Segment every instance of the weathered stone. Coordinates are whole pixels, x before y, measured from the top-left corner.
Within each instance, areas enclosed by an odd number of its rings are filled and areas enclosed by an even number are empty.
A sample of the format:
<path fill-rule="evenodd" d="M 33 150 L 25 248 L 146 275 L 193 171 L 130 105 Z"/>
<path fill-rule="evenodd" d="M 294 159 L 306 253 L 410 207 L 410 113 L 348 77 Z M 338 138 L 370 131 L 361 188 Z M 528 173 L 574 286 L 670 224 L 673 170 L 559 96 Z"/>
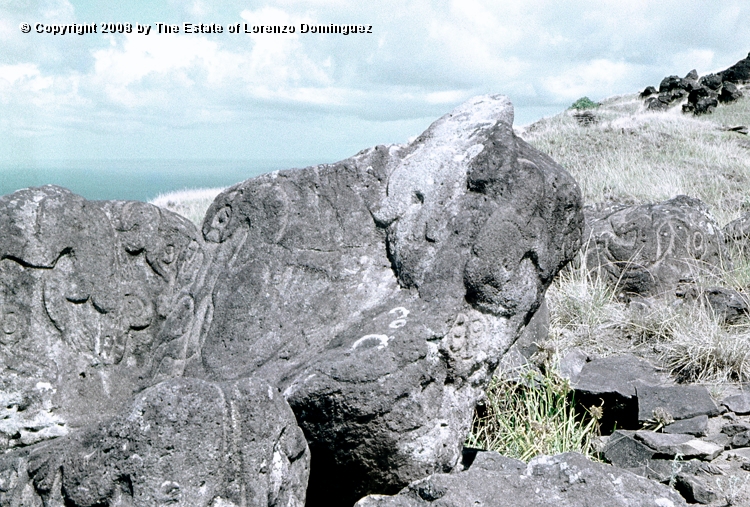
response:
<path fill-rule="evenodd" d="M 736 434 L 732 437 L 731 446 L 735 448 L 740 447 L 748 447 L 750 444 L 750 430 L 746 430 Z"/>
<path fill-rule="evenodd" d="M 0 397 L 3 403 L 0 447 L 15 447 L 66 434 L 69 430 L 115 415 L 129 403 L 134 391 L 150 384 L 159 366 L 166 377 L 179 373 L 179 364 L 154 364 L 154 358 L 164 349 L 186 350 L 196 339 L 198 330 L 194 300 L 196 280 L 204 256 L 202 240 L 193 224 L 179 216 L 142 202 L 90 201 L 59 187 L 49 186 L 21 190 L 0 198 Z"/>
<path fill-rule="evenodd" d="M 721 432 L 729 437 L 732 437 L 738 434 L 746 431 L 750 431 L 750 424 L 742 422 L 732 422 L 734 423 L 729 423 L 722 426 Z"/>
<path fill-rule="evenodd" d="M 658 93 L 658 91 L 655 87 L 651 86 L 647 86 L 640 94 L 640 98 L 645 98 L 649 97 Z"/>
<path fill-rule="evenodd" d="M 603 450 L 604 458 L 609 462 L 621 468 L 626 468 L 630 469 L 640 467 L 645 467 L 657 452 L 642 441 L 634 439 L 635 431 L 623 430 L 616 430 L 609 438 Z"/>
<path fill-rule="evenodd" d="M 684 500 L 672 489 L 621 469 L 590 461 L 578 453 L 568 453 L 552 457 L 542 456 L 533 459 L 523 472 L 509 470 L 477 469 L 473 466 L 467 471 L 451 474 L 440 473 L 412 483 L 397 495 L 391 497 L 376 495 L 365 497 L 357 503 L 355 507 L 385 507 L 466 506 L 481 505 L 487 507 L 578 507 L 584 505 L 605 505 L 609 507 L 671 507 L 686 506 Z"/>
<path fill-rule="evenodd" d="M 704 86 L 700 86 L 689 92 L 688 100 L 683 109 L 684 112 L 692 112 L 696 115 L 711 113 L 718 105 L 718 93 Z"/>
<path fill-rule="evenodd" d="M 721 401 L 722 405 L 726 406 L 730 411 L 740 415 L 750 414 L 750 393 L 746 392 L 742 392 L 742 393 L 730 396 Z"/>
<path fill-rule="evenodd" d="M 709 482 L 704 478 L 689 474 L 682 473 L 677 475 L 675 482 L 675 487 L 689 503 L 709 504 L 719 499 L 718 496 Z"/>
<path fill-rule="evenodd" d="M 725 70 L 719 73 L 724 83 L 728 82 L 737 83 L 750 83 L 750 53 L 746 58 L 737 62 L 737 63 Z"/>
<path fill-rule="evenodd" d="M 512 134 L 512 105 L 502 96 L 477 97 L 440 119 L 410 145 L 373 148 L 336 164 L 264 175 L 227 189 L 212 203 L 203 225 L 204 237 L 217 248 L 199 299 L 207 305 L 202 348 L 189 362 L 188 375 L 219 380 L 255 375 L 281 386 L 309 440 L 313 458 L 308 503 L 347 504 L 370 492 L 394 492 L 416 478 L 455 467 L 477 403 L 503 353 L 517 338 L 519 329 L 531 319 L 554 275 L 579 250 L 582 221 L 579 187 L 560 166 Z"/>
<path fill-rule="evenodd" d="M 659 88 L 659 92 L 662 93 L 669 92 L 675 89 L 680 88 L 681 80 L 680 76 L 673 75 L 664 78 L 661 82 Z"/>
<path fill-rule="evenodd" d="M 629 206 L 610 206 L 602 208 L 587 208 L 585 212 L 589 241 L 586 265 L 604 276 L 622 292 L 644 295 L 654 295 L 672 291 L 680 281 L 711 270 L 719 271 L 729 263 L 721 232 L 704 204 L 697 199 L 685 196 L 679 196 L 657 204 Z"/>
<path fill-rule="evenodd" d="M 264 382 L 246 379 L 224 384 L 213 384 L 195 379 L 173 379 L 141 392 L 132 407 L 124 414 L 66 437 L 0 456 L 0 472 L 15 479 L 15 486 L 0 492 L 0 505 L 15 505 L 29 487 L 48 505 L 87 507 L 102 505 L 170 505 L 191 507 L 304 505 L 309 467 L 309 452 L 303 435 L 289 406 L 277 390 Z"/>
<path fill-rule="evenodd" d="M 677 434 L 658 433 L 651 431 L 642 430 L 634 432 L 634 439 L 643 443 L 647 446 L 654 450 L 656 455 L 661 456 L 674 457 L 678 455 L 688 459 L 693 458 L 709 461 L 714 459 L 724 450 L 721 446 L 695 438 L 691 435 Z"/>
<path fill-rule="evenodd" d="M 712 90 L 717 91 L 721 89 L 722 85 L 722 76 L 715 74 L 708 74 L 708 75 L 701 77 L 699 81 L 699 84 L 708 88 Z"/>
<path fill-rule="evenodd" d="M 656 386 L 640 385 L 636 387 L 638 402 L 638 422 L 654 421 L 656 412 L 660 410 L 671 416 L 672 420 L 686 419 L 702 415 L 713 417 L 719 414 L 719 410 L 705 386 L 697 385 L 672 385 Z"/>
<path fill-rule="evenodd" d="M 560 361 L 558 369 L 561 376 L 572 381 L 576 379 L 590 358 L 586 352 L 579 348 L 573 348 L 566 353 L 566 354 Z"/>
<path fill-rule="evenodd" d="M 636 394 L 636 385 L 640 383 L 656 385 L 662 383 L 654 367 L 646 361 L 630 354 L 617 355 L 593 360 L 584 364 L 580 372 L 572 383 L 577 404 L 584 407 L 599 406 L 603 403 L 604 411 L 601 423 L 604 430 L 614 427 L 628 429 L 639 427 L 638 422 L 638 410 Z"/>
<path fill-rule="evenodd" d="M 739 88 L 735 84 L 730 82 L 725 82 L 718 98 L 719 101 L 725 103 L 733 102 L 737 100 L 743 96 L 743 94 Z"/>
<path fill-rule="evenodd" d="M 686 434 L 697 436 L 706 436 L 708 429 L 708 415 L 700 415 L 693 417 L 676 421 L 673 423 L 668 425 L 663 428 L 663 433 Z"/>
<path fill-rule="evenodd" d="M 720 322 L 731 325 L 735 325 L 747 320 L 748 314 L 750 314 L 750 307 L 747 302 L 746 297 L 735 290 L 722 287 L 706 288 L 701 293 L 702 300 L 706 306 L 710 309 Z"/>

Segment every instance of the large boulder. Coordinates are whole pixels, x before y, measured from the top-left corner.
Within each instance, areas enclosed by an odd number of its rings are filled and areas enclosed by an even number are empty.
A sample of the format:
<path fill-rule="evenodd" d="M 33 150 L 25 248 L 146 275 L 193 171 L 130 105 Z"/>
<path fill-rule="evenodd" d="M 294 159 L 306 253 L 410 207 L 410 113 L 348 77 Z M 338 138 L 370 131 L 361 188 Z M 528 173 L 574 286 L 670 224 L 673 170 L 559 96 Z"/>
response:
<path fill-rule="evenodd" d="M 356 507 L 424 507 L 433 506 L 458 507 L 479 505 L 487 507 L 577 507 L 581 506 L 636 507 L 686 507 L 686 503 L 675 490 L 624 470 L 591 461 L 578 453 L 567 453 L 552 457 L 542 456 L 533 459 L 527 466 L 494 453 L 480 453 L 467 471 L 451 474 L 439 474 L 414 482 L 395 496 L 372 495 L 357 502 Z"/>
<path fill-rule="evenodd" d="M 588 267 L 606 277 L 620 292 L 651 295 L 673 292 L 680 281 L 697 279 L 701 276 L 718 272 L 730 265 L 721 231 L 703 203 L 697 199 L 685 196 L 679 196 L 660 203 L 629 206 L 621 205 L 586 209 L 587 236 L 589 240 L 586 250 L 586 262 Z"/>
<path fill-rule="evenodd" d="M 394 493 L 415 479 L 456 466 L 476 405 L 502 356 L 537 309 L 552 278 L 579 250 L 582 221 L 580 188 L 561 167 L 514 135 L 512 106 L 504 96 L 476 97 L 434 123 L 410 145 L 371 148 L 339 163 L 267 174 L 227 189 L 212 204 L 203 223 L 203 236 L 215 249 L 199 299 L 207 304 L 201 348 L 188 361 L 185 374 L 220 381 L 256 375 L 282 387 L 308 439 L 313 457 L 308 505 L 349 505 L 368 492 Z"/>
<path fill-rule="evenodd" d="M 189 220 L 142 202 L 89 201 L 57 186 L 25 189 L 0 198 L 0 394 L 2 417 L 0 424 L 0 451 L 67 434 L 69 430 L 116 415 L 130 402 L 134 392 L 150 384 L 156 366 L 152 361 L 158 350 L 171 347 L 186 350 L 191 334 L 198 331 L 194 298 L 196 278 L 204 261 L 202 240 Z M 163 373 L 170 377 L 174 372 L 170 363 Z"/>
<path fill-rule="evenodd" d="M 739 61 L 735 64 L 727 69 L 719 73 L 719 74 L 724 82 L 741 83 L 750 83 L 750 52 L 745 59 Z"/>
<path fill-rule="evenodd" d="M 239 507 L 304 506 L 309 468 L 309 450 L 289 406 L 278 391 L 262 381 L 245 379 L 229 383 L 215 384 L 195 379 L 173 379 L 141 392 L 131 407 L 120 416 L 77 432 L 73 435 L 8 453 L 0 458 L 0 505 L 91 507 L 104 505 L 131 506 Z"/>

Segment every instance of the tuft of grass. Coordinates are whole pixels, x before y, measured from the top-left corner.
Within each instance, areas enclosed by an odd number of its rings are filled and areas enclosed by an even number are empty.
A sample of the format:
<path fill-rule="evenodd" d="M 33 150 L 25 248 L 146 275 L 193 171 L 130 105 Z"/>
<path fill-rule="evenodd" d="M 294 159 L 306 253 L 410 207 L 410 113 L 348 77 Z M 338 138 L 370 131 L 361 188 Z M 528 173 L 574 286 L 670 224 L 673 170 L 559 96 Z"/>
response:
<path fill-rule="evenodd" d="M 671 334 L 671 339 L 660 344 L 661 358 L 667 368 L 681 381 L 714 383 L 719 382 L 747 382 L 750 378 L 750 329 L 746 326 L 724 327 L 708 308 L 701 311 L 691 312 L 690 317 L 675 320 Z"/>
<path fill-rule="evenodd" d="M 466 442 L 467 446 L 496 451 L 506 456 L 527 461 L 540 454 L 551 455 L 573 451 L 580 452 L 596 460 L 594 438 L 599 435 L 597 419 L 589 414 L 581 420 L 577 418 L 569 382 L 547 367 L 545 374 L 529 370 L 520 382 L 494 377 L 487 391 L 486 401 L 479 408 L 474 420 L 472 430 Z"/>
<path fill-rule="evenodd" d="M 191 189 L 161 194 L 154 199 L 150 201 L 150 203 L 181 215 L 189 219 L 200 228 L 208 208 L 216 197 L 225 188 L 207 188 L 203 189 Z"/>
<path fill-rule="evenodd" d="M 583 110 L 596 108 L 600 106 L 600 103 L 595 102 L 588 98 L 589 97 L 584 96 L 584 97 L 578 99 L 571 105 L 569 109 Z"/>

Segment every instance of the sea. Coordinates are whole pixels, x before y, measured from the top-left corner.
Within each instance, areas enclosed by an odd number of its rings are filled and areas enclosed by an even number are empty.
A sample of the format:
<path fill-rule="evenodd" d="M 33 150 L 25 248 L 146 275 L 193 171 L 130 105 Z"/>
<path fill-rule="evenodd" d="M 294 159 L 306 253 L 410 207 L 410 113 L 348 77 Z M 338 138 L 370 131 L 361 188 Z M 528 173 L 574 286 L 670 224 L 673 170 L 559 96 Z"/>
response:
<path fill-rule="evenodd" d="M 88 199 L 97 200 L 101 199 L 150 201 L 160 195 L 172 192 L 191 189 L 226 187 L 253 177 L 276 170 L 310 166 L 316 162 L 305 160 L 200 160 L 129 159 L 123 160 L 36 161 L 32 163 L 0 164 L 0 195 L 8 194 L 22 188 L 52 184 L 64 187 Z"/>

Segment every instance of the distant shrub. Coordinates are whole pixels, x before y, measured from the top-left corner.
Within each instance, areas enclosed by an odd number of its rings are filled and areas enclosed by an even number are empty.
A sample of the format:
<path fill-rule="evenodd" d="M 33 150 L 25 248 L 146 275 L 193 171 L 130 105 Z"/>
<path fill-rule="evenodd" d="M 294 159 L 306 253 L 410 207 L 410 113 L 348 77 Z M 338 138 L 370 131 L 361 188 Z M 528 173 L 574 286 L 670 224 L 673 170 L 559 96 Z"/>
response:
<path fill-rule="evenodd" d="M 598 108 L 601 104 L 593 101 L 587 97 L 582 97 L 576 101 L 571 105 L 569 109 L 583 110 L 588 109 Z"/>

